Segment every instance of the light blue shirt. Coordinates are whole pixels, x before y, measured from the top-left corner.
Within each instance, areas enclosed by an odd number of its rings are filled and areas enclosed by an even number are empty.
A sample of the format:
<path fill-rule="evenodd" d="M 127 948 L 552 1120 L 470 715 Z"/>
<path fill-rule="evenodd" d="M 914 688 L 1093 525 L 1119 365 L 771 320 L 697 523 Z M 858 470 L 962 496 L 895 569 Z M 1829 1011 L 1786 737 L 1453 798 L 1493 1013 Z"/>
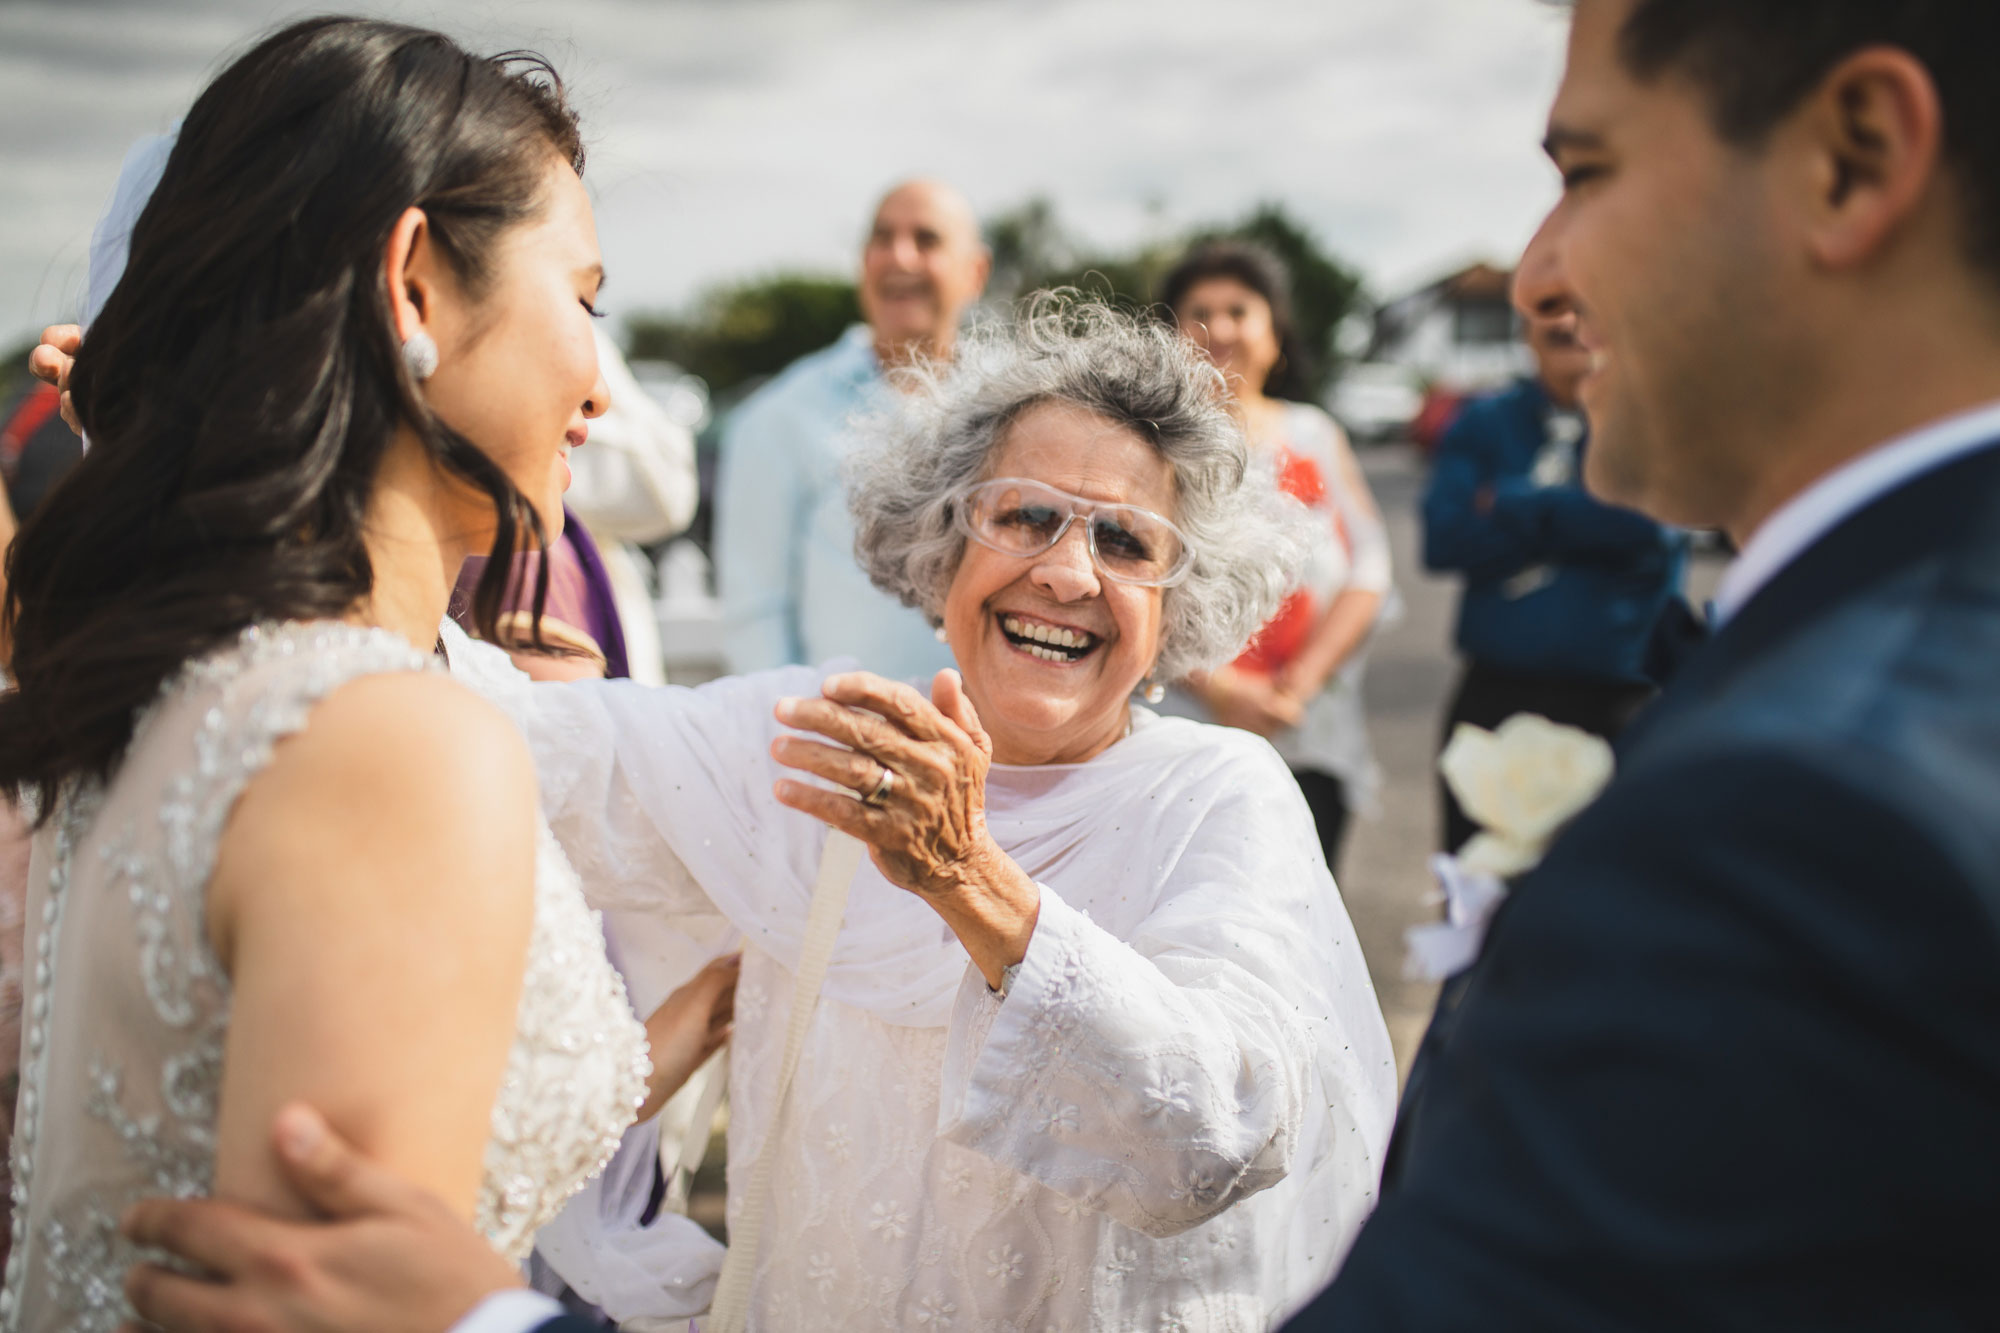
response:
<path fill-rule="evenodd" d="M 854 531 L 843 488 L 842 465 L 856 440 L 848 425 L 856 415 L 885 404 L 887 392 L 868 327 L 857 324 L 830 346 L 800 359 L 743 402 L 724 430 L 717 483 L 716 562 L 725 628 L 724 651 L 730 671 L 739 674 L 792 664 L 816 665 L 844 655 L 891 679 L 927 681 L 953 659 L 922 614 L 875 588 L 854 558 Z"/>

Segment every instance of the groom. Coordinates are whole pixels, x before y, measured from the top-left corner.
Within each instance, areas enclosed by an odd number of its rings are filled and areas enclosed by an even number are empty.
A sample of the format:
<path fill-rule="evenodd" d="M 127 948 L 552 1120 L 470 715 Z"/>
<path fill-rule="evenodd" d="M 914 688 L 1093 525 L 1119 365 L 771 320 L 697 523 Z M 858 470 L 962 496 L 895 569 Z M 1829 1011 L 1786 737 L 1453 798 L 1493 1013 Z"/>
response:
<path fill-rule="evenodd" d="M 1566 75 L 1546 140 L 1565 189 L 1521 263 L 1517 301 L 1570 308 L 1595 364 L 1580 393 L 1593 430 L 1591 489 L 1670 523 L 1725 528 L 1743 549 L 1716 595 L 1717 635 L 1622 742 L 1617 779 L 1513 891 L 1471 972 L 1448 990 L 1407 1089 L 1383 1197 L 1333 1287 L 1289 1326 L 1296 1330 L 1939 1330 L 1995 1327 L 1994 1242 L 2000 1235 L 2000 119 L 2000 3 L 1977 0 L 1577 0 Z"/>
<path fill-rule="evenodd" d="M 1516 292 L 1524 306 L 1566 305 L 1597 362 L 1581 393 L 1592 422 L 1591 486 L 1669 522 L 1725 527 L 1744 547 L 1716 599 L 1721 632 L 1625 740 L 1618 779 L 1516 886 L 1477 964 L 1450 992 L 1412 1076 L 1384 1198 L 1335 1285 L 1292 1325 L 1301 1330 L 1926 1330 L 1992 1327 L 1991 1257 L 2000 1228 L 2000 172 L 2000 7 L 1991 0 L 1577 0 L 1568 70 L 1548 133 L 1565 192 L 1524 258 Z M 387 1188 L 324 1232 L 272 1223 L 215 1202 L 148 1205 L 138 1228 L 230 1278 L 214 1286 L 140 1269 L 140 1308 L 170 1328 L 441 1329 L 506 1275 L 444 1260 L 465 1237 Z M 409 1323 L 416 1288 L 451 1297 Z"/>

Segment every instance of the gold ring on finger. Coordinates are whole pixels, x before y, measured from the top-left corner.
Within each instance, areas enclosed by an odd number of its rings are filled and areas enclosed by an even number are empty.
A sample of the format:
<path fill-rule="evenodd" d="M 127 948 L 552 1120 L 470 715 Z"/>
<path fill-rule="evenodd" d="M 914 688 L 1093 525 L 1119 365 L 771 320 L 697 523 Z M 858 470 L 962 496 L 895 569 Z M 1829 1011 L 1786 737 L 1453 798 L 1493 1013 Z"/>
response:
<path fill-rule="evenodd" d="M 895 775 L 892 769 L 884 763 L 879 779 L 871 790 L 861 797 L 862 803 L 871 807 L 879 807 L 883 805 L 895 784 Z"/>

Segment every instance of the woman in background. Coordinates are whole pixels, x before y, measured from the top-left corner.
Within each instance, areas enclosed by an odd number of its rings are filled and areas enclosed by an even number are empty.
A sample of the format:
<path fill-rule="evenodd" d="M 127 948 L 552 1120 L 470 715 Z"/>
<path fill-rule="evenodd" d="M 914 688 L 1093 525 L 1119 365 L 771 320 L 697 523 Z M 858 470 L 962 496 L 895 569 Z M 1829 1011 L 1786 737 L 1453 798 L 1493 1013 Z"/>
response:
<path fill-rule="evenodd" d="M 1214 241 L 1194 248 L 1167 277 L 1161 297 L 1180 327 L 1221 368 L 1231 393 L 1231 409 L 1253 444 L 1276 468 L 1281 486 L 1322 519 L 1303 581 L 1235 662 L 1185 681 L 1199 714 L 1267 737 L 1288 762 L 1312 810 L 1328 866 L 1335 870 L 1350 811 L 1371 808 L 1380 781 L 1367 735 L 1360 691 L 1365 644 L 1392 594 L 1389 546 L 1381 515 L 1345 434 L 1328 414 L 1316 406 L 1275 395 L 1300 382 L 1303 356 L 1292 320 L 1288 278 L 1279 259 L 1260 247 L 1238 241 Z"/>

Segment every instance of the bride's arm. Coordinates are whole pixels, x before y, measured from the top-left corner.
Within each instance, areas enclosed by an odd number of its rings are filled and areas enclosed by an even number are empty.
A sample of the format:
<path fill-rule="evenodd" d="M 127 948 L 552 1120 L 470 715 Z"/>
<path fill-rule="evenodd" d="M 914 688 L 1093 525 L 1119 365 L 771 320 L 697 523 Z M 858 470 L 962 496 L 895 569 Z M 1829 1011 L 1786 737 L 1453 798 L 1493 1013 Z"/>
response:
<path fill-rule="evenodd" d="M 234 988 L 218 1126 L 217 1193 L 299 1216 L 307 1211 L 272 1155 L 267 1127 L 282 1104 L 296 1100 L 313 1104 L 368 1156 L 437 1194 L 468 1218 L 473 1210 L 491 1113 L 515 1027 L 533 908 L 535 797 L 533 769 L 519 734 L 497 710 L 445 677 L 402 674 L 362 678 L 332 693 L 246 789 L 225 830 L 209 895 L 208 934 Z"/>

